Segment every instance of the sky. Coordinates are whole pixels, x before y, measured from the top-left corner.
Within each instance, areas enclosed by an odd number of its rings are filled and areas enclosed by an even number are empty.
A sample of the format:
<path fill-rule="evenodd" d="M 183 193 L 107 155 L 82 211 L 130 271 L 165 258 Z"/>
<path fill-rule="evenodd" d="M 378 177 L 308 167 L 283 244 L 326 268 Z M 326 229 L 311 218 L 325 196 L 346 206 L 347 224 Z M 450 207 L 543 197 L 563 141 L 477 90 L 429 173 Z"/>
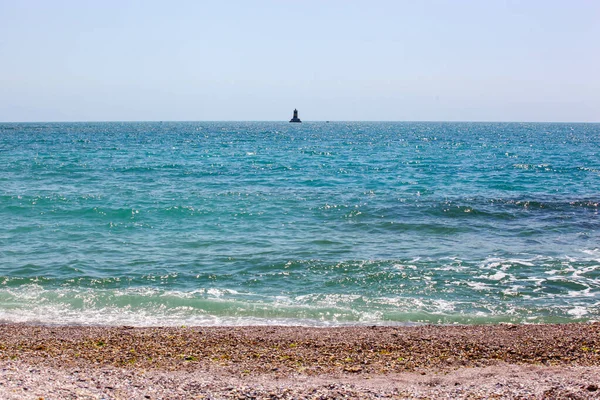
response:
<path fill-rule="evenodd" d="M 386 121 L 523 121 L 600 122 L 600 1 L 594 0 L 369 0 L 221 0 L 156 0 L 0 0 L 0 122 L 54 121 L 164 121 L 289 120 L 295 107 L 303 120 Z"/>

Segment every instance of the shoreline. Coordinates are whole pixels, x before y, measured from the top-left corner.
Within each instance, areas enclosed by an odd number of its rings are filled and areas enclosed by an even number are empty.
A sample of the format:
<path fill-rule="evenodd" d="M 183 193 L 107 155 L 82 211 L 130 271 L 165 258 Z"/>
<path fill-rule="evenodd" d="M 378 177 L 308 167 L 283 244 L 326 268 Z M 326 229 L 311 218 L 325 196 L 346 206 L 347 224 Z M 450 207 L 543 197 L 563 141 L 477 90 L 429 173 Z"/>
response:
<path fill-rule="evenodd" d="M 212 398 L 237 398 L 245 393 L 257 398 L 315 398 L 316 393 L 331 397 L 367 398 L 371 397 L 414 398 L 443 396 L 484 398 L 496 393 L 507 399 L 518 395 L 530 398 L 557 397 L 598 398 L 600 390 L 600 323 L 531 325 L 425 325 L 421 326 L 323 327 L 258 326 L 236 327 L 143 327 L 61 326 L 14 324 L 0 324 L 0 362 L 3 373 L 0 379 L 0 398 L 59 398 L 80 392 L 81 396 L 115 398 L 189 398 L 190 394 Z"/>

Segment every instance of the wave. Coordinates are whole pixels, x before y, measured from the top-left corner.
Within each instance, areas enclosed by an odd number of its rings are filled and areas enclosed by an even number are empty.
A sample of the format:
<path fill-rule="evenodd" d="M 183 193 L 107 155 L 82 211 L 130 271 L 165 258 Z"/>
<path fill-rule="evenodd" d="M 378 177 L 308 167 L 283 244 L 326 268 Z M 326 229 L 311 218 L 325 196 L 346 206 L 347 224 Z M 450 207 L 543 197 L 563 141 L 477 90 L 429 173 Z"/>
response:
<path fill-rule="evenodd" d="M 369 298 L 359 295 L 332 295 L 314 294 L 292 298 L 288 297 L 244 299 L 225 292 L 210 295 L 206 292 L 186 293 L 145 288 L 124 291 L 64 290 L 50 291 L 31 286 L 15 291 L 0 290 L 0 299 L 5 306 L 0 311 L 0 321 L 52 324 L 160 326 L 195 325 L 294 325 L 317 326 L 441 324 L 459 323 L 470 324 L 510 322 L 515 323 L 550 323 L 598 320 L 598 304 L 565 303 L 554 305 L 514 304 L 514 301 L 498 303 L 493 301 L 472 302 L 435 299 L 420 299 L 399 297 Z"/>
<path fill-rule="evenodd" d="M 75 273 L 73 278 L 47 277 L 0 277 L 0 319 L 15 322 L 29 322 L 79 324 L 183 325 L 217 325 L 272 324 L 330 326 L 349 324 L 368 324 L 546 322 L 588 321 L 600 319 L 600 265 L 597 252 L 593 248 L 578 259 L 541 256 L 525 258 L 493 257 L 474 263 L 455 258 L 440 259 L 422 258 L 402 260 L 355 260 L 333 263 L 316 260 L 299 260 L 231 273 L 155 273 L 142 269 L 135 275 L 133 268 L 126 268 L 127 273 L 120 276 L 87 276 Z M 32 265 L 22 271 L 36 275 L 40 270 Z"/>

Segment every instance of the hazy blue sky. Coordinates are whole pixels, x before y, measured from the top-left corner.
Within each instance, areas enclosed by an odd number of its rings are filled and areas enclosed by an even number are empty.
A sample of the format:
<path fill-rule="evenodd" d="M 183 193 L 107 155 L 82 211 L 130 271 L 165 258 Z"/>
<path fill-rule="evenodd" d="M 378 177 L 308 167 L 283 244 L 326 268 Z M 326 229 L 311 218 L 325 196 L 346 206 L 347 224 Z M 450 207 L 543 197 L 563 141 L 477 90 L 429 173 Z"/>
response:
<path fill-rule="evenodd" d="M 515 1 L 487 0 L 337 1 L 333 0 L 261 1 L 168 1 L 0 0 L 0 121 L 143 120 L 287 120 L 297 107 L 303 120 L 447 120 L 528 121 L 600 121 L 600 0 L 543 0 Z"/>

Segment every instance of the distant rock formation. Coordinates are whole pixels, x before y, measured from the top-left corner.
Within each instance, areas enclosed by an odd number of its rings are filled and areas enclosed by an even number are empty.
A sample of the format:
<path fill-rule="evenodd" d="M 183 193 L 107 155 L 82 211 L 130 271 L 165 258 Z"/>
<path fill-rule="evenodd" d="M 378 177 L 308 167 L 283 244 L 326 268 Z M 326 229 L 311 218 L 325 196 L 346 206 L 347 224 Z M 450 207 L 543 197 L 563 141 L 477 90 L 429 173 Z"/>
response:
<path fill-rule="evenodd" d="M 299 123 L 303 122 L 298 118 L 298 113 L 297 109 L 294 109 L 293 116 L 293 118 L 288 122 L 293 123 Z"/>

